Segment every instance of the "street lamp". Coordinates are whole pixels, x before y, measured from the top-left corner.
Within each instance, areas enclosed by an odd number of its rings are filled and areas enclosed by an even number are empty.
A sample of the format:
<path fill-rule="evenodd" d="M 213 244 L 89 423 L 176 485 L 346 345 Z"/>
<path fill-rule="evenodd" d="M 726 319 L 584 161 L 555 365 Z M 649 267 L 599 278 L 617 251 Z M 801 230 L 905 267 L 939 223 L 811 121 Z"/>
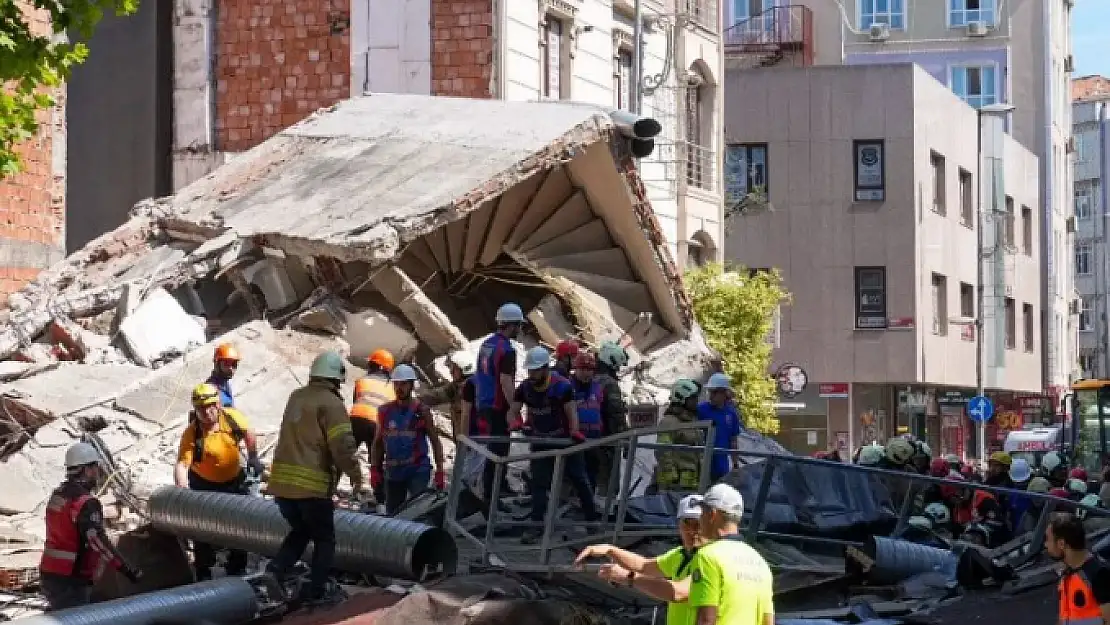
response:
<path fill-rule="evenodd" d="M 977 289 L 975 327 L 976 359 L 976 396 L 985 396 L 984 379 L 984 311 L 986 295 L 984 286 L 985 278 L 985 259 L 983 219 L 983 119 L 985 115 L 996 116 L 1005 116 L 1016 108 L 1011 104 L 997 103 L 977 108 L 977 199 L 976 222 L 977 248 Z M 981 463 L 986 460 L 986 420 L 980 420 L 978 433 L 979 451 L 978 455 Z M 992 212 L 998 199 L 992 195 Z M 991 254 L 996 252 L 992 249 Z"/>

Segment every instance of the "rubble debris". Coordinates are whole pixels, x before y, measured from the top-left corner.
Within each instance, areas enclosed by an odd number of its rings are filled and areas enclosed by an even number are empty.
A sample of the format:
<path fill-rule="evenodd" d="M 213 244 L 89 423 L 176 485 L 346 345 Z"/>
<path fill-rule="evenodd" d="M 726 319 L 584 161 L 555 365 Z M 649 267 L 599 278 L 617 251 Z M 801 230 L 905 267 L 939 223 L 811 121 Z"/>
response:
<path fill-rule="evenodd" d="M 418 336 L 437 354 L 443 354 L 462 348 L 467 342 L 466 337 L 453 325 L 447 317 L 420 289 L 404 272 L 395 267 L 386 266 L 380 269 L 370 279 L 373 285 L 390 301 L 397 306 L 413 326 Z"/>
<path fill-rule="evenodd" d="M 119 333 L 133 359 L 142 366 L 149 366 L 162 359 L 168 354 L 183 354 L 206 342 L 205 328 L 189 315 L 168 292 L 161 288 L 155 288 L 119 325 Z"/>

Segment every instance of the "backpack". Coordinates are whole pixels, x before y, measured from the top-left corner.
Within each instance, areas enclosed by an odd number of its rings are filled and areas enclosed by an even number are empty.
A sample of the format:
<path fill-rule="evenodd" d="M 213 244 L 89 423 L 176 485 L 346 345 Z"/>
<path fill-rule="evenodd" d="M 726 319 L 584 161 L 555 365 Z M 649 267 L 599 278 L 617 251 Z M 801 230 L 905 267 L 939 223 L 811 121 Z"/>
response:
<path fill-rule="evenodd" d="M 198 463 L 203 458 L 204 446 L 204 435 L 201 423 L 194 412 L 190 412 L 190 420 L 194 429 L 194 453 L 193 464 Z M 237 443 L 241 442 L 244 438 L 244 431 L 235 418 L 221 411 L 221 416 L 226 420 L 230 428 L 232 436 Z"/>

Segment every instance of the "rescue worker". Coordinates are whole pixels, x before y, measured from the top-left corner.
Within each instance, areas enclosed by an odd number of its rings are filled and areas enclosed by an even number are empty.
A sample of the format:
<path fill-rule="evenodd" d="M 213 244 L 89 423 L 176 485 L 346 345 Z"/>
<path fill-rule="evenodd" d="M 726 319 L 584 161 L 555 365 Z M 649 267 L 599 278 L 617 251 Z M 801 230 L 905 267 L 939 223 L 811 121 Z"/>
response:
<path fill-rule="evenodd" d="M 912 470 L 910 463 L 914 454 L 914 447 L 911 442 L 902 437 L 894 437 L 889 440 L 885 448 L 884 461 L 879 465 L 883 468 L 900 471 Z"/>
<path fill-rule="evenodd" d="M 1010 488 L 1012 488 L 1013 484 L 1009 477 L 1009 473 L 1012 463 L 1012 457 L 1006 452 L 999 451 L 991 454 L 988 460 L 988 464 L 987 473 L 983 481 L 986 485 Z"/>
<path fill-rule="evenodd" d="M 464 407 L 472 407 L 474 398 L 472 377 L 474 372 L 473 364 L 462 351 L 451 353 L 446 360 L 451 379 L 446 383 L 422 393 L 421 401 L 430 406 L 436 406 L 447 404 L 450 410 L 452 429 L 452 439 L 456 440 L 459 435 L 467 434 L 470 420 L 468 414 L 464 419 Z"/>
<path fill-rule="evenodd" d="M 588 352 L 582 351 L 575 356 L 573 364 L 573 375 L 571 379 L 578 418 L 579 429 L 587 439 L 596 439 L 603 437 L 603 429 L 601 411 L 604 392 L 596 375 L 596 358 Z M 597 489 L 599 485 L 598 477 L 602 459 L 601 446 L 583 452 L 586 472 L 592 486 Z"/>
<path fill-rule="evenodd" d="M 629 427 L 627 406 L 618 382 L 620 372 L 628 363 L 629 357 L 625 348 L 615 341 L 604 341 L 599 345 L 596 357 L 596 368 L 595 379 L 602 392 L 600 407 L 601 412 L 602 436 L 608 436 L 626 431 Z M 614 472 L 619 472 L 619 459 L 616 447 L 603 447 L 598 449 L 600 466 L 597 479 L 602 484 L 608 484 L 610 475 Z"/>
<path fill-rule="evenodd" d="M 234 375 L 241 359 L 238 351 L 231 343 L 225 343 L 218 346 L 214 353 L 213 370 L 206 382 L 216 387 L 219 391 L 221 403 L 224 407 L 234 407 L 234 398 L 230 380 Z"/>
<path fill-rule="evenodd" d="M 1102 508 L 1100 496 L 1093 494 L 1088 494 L 1079 501 L 1079 505 L 1076 511 L 1076 516 L 1081 520 L 1086 520 L 1089 509 L 1100 509 Z"/>
<path fill-rule="evenodd" d="M 709 394 L 708 400 L 700 403 L 697 409 L 697 419 L 703 421 L 712 421 L 714 425 L 714 434 L 713 447 L 720 449 L 736 449 L 738 445 L 738 438 L 743 426 L 741 416 L 732 398 L 731 381 L 726 373 L 713 373 L 704 386 Z M 711 481 L 715 483 L 731 471 L 731 459 L 729 454 L 724 452 L 715 452 L 711 462 Z"/>
<path fill-rule="evenodd" d="M 1086 482 L 1075 478 L 1069 478 L 1065 484 L 1065 489 L 1068 493 L 1068 498 L 1074 501 L 1078 501 L 1088 494 L 1088 490 Z"/>
<path fill-rule="evenodd" d="M 516 303 L 506 303 L 499 308 L 495 317 L 497 330 L 486 338 L 479 349 L 475 374 L 473 378 L 475 390 L 475 412 L 477 430 L 487 432 L 489 436 L 509 437 L 508 422 L 509 405 L 516 389 L 517 355 L 513 341 L 520 333 L 525 320 L 522 309 Z M 488 511 L 494 502 L 487 501 L 492 495 L 495 466 L 493 462 L 486 462 L 483 471 L 483 489 L 487 502 L 484 510 Z M 509 445 L 508 441 L 490 443 L 488 447 L 492 453 L 502 456 L 508 455 Z M 501 503 L 497 502 L 498 509 L 507 510 Z"/>
<path fill-rule="evenodd" d="M 387 349 L 377 349 L 369 355 L 366 366 L 367 376 L 358 379 L 354 384 L 353 401 L 350 413 L 352 431 L 358 449 L 365 444 L 368 454 L 370 453 L 378 431 L 379 417 L 378 413 L 380 406 L 396 398 L 389 378 L 395 364 L 395 359 Z M 374 501 L 383 501 L 384 493 L 379 489 L 373 489 Z"/>
<path fill-rule="evenodd" d="M 1015 534 L 1019 534 L 1033 530 L 1040 516 L 1044 506 L 1044 501 L 1038 498 L 1031 498 L 1030 508 L 1020 521 L 1014 528 Z M 1047 494 L 1052 490 L 1051 485 L 1046 478 L 1037 476 L 1031 479 L 1027 488 L 1028 493 Z"/>
<path fill-rule="evenodd" d="M 413 392 L 417 378 L 416 369 L 403 363 L 394 369 L 390 378 L 394 388 L 396 399 L 383 405 L 379 411 L 381 426 L 379 434 L 374 443 L 371 461 L 371 484 L 376 490 L 384 484 L 387 515 L 394 515 L 407 500 L 425 492 L 433 475 L 429 455 L 429 448 L 435 463 L 434 486 L 441 491 L 446 486 L 444 455 L 439 433 L 434 424 L 434 417 L 427 405 L 415 397 Z"/>
<path fill-rule="evenodd" d="M 1065 564 L 1058 588 L 1058 621 L 1060 625 L 1102 625 L 1110 621 L 1110 572 L 1104 560 L 1088 551 L 1086 531 L 1081 520 L 1075 514 L 1063 513 L 1054 513 L 1046 530 L 1045 550 L 1050 557 Z"/>
<path fill-rule="evenodd" d="M 883 463 L 885 456 L 885 448 L 877 444 L 869 444 L 859 449 L 857 464 L 863 466 L 878 467 Z"/>
<path fill-rule="evenodd" d="M 1018 528 L 1024 524 L 1024 518 L 1029 512 L 1033 503 L 1031 498 L 1025 495 L 1014 494 L 1007 496 L 1007 512 L 1009 524 L 1016 534 L 1020 532 Z M 1023 458 L 1017 458 L 1012 461 L 1008 473 L 1012 486 L 1015 490 L 1025 491 L 1028 487 L 1032 476 L 1032 472 L 1027 460 Z"/>
<path fill-rule="evenodd" d="M 928 505 L 924 510 L 922 515 L 930 521 L 933 532 L 942 539 L 949 540 L 952 538 L 952 520 L 949 508 L 943 502 L 935 502 Z"/>
<path fill-rule="evenodd" d="M 913 452 L 910 463 L 914 472 L 924 475 L 929 473 L 932 457 L 931 447 L 924 441 L 915 438 L 909 439 L 913 447 Z"/>
<path fill-rule="evenodd" d="M 543 438 L 569 438 L 576 443 L 585 442 L 585 436 L 579 427 L 572 384 L 551 369 L 549 352 L 544 347 L 533 347 L 526 355 L 524 365 L 529 377 L 518 386 L 513 396 L 509 415 L 512 430 L 527 429 L 532 436 Z M 558 501 L 549 504 L 554 473 L 555 458 L 533 459 L 530 464 L 532 479 L 531 521 L 544 523 L 548 505 L 558 505 Z M 570 454 L 564 460 L 565 474 L 579 499 L 586 521 L 592 522 L 600 517 L 595 505 L 592 486 L 586 473 L 585 463 L 582 454 Z M 530 528 L 522 535 L 522 544 L 534 543 L 540 535 L 536 530 Z M 532 452 L 548 451 L 559 447 L 532 443 Z M 520 417 L 525 407 L 527 419 Z"/>
<path fill-rule="evenodd" d="M 301 558 L 310 540 L 314 545 L 309 583 L 302 587 L 298 599 L 311 604 L 333 603 L 343 598 L 344 592 L 328 578 L 334 560 L 335 540 L 332 498 L 340 471 L 349 475 L 354 498 L 366 498 L 363 475 L 349 418 L 341 396 L 341 385 L 346 378 L 346 368 L 343 358 L 337 352 L 329 351 L 316 356 L 310 368 L 308 384 L 291 393 L 284 412 L 268 485 L 282 516 L 291 528 L 268 568 L 282 586 L 293 565 Z"/>
<path fill-rule="evenodd" d="M 1040 469 L 1041 476 L 1046 478 L 1051 483 L 1053 487 L 1063 487 L 1068 479 L 1068 470 L 1061 455 L 1055 451 L 1050 451 L 1041 458 Z"/>
<path fill-rule="evenodd" d="M 657 449 L 655 453 L 657 462 L 655 479 L 658 490 L 697 490 L 699 486 L 700 467 L 702 454 L 698 452 Z M 672 388 L 668 405 L 660 422 L 660 426 L 670 426 L 697 422 L 697 408 L 701 387 L 696 381 L 689 379 L 679 379 Z M 663 444 L 701 446 L 705 445 L 705 430 L 698 428 L 662 432 L 657 435 L 657 442 Z"/>
<path fill-rule="evenodd" d="M 555 363 L 553 368 L 555 372 L 565 377 L 569 378 L 574 365 L 574 361 L 581 352 L 581 348 L 577 342 L 571 339 L 566 339 L 558 343 L 555 350 Z"/>
<path fill-rule="evenodd" d="M 100 576 L 106 565 L 118 571 L 132 583 L 137 583 L 142 577 L 141 571 L 127 563 L 109 539 L 104 529 L 102 505 L 92 493 L 103 476 L 98 451 L 89 443 L 79 442 L 67 449 L 65 456 L 66 477 L 64 482 L 50 494 L 45 514 L 46 536 L 40 563 L 40 587 L 52 611 L 88 605 L 91 601 L 92 585 Z"/>
<path fill-rule="evenodd" d="M 256 438 L 243 414 L 234 408 L 221 407 L 219 390 L 211 384 L 200 384 L 192 390 L 192 409 L 188 424 L 181 436 L 175 473 L 175 485 L 197 491 L 216 492 L 246 495 L 247 469 L 260 478 L 263 472 L 263 467 L 258 455 Z M 211 567 L 216 563 L 216 548 L 208 544 L 194 541 L 194 566 L 197 581 L 212 579 Z M 243 575 L 248 563 L 248 552 L 231 549 L 225 569 L 228 575 Z M 241 460 L 240 443 L 246 448 L 248 457 L 246 470 Z"/>
<path fill-rule="evenodd" d="M 963 463 L 959 456 L 955 454 L 947 454 L 944 458 L 948 463 L 951 471 L 960 472 Z"/>

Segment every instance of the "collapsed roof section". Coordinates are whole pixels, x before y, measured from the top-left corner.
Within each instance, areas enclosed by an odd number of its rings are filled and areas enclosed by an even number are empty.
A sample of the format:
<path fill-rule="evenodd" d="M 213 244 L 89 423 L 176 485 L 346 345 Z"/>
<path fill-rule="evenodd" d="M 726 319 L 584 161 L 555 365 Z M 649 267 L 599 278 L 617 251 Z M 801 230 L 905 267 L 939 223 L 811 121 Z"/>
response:
<path fill-rule="evenodd" d="M 529 311 L 543 342 L 553 343 L 572 331 L 588 342 L 624 335 L 641 353 L 688 336 L 693 324 L 691 309 L 629 152 L 607 109 L 570 103 L 527 103 L 401 95 L 372 95 L 345 101 L 284 131 L 169 198 L 139 203 L 130 221 L 58 264 L 10 300 L 9 324 L 0 328 L 0 359 L 15 354 L 59 318 L 82 318 L 130 304 L 127 300 L 161 285 L 211 325 L 238 295 L 252 317 L 274 318 L 304 310 L 306 298 L 318 304 L 320 287 L 358 308 L 369 308 L 404 317 L 431 354 L 442 354 L 492 330 L 493 311 L 504 301 L 516 301 Z M 222 276 L 230 293 L 196 287 L 197 280 Z M 154 360 L 131 357 L 147 366 Z M 284 269 L 276 274 L 259 265 Z"/>

